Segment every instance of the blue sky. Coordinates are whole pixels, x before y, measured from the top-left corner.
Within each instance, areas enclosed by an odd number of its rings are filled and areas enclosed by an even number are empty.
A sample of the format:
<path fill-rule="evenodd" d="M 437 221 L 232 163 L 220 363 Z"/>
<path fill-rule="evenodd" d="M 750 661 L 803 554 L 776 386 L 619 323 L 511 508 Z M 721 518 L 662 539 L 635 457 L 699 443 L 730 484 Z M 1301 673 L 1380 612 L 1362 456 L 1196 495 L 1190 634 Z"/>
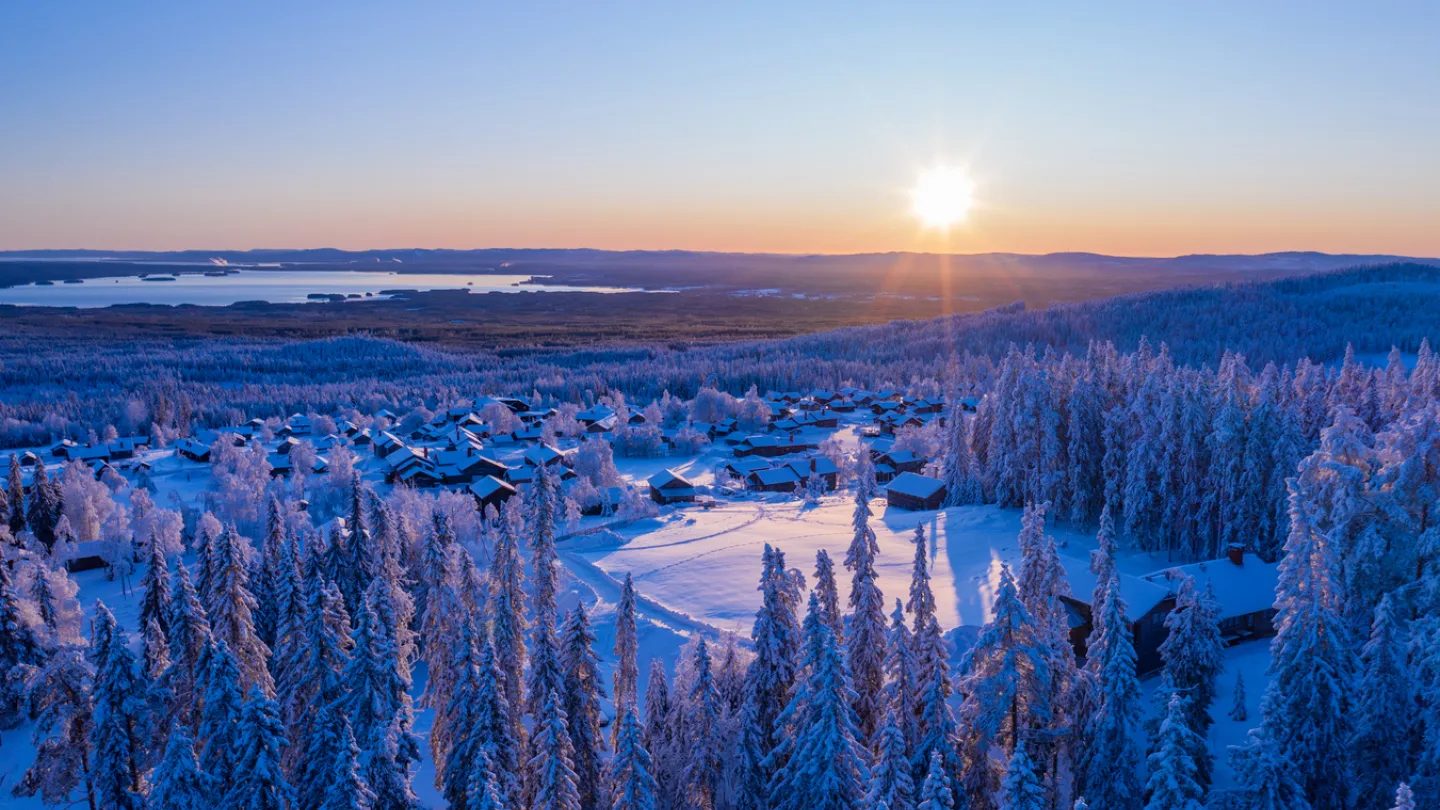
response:
<path fill-rule="evenodd" d="M 0 12 L 0 248 L 71 247 L 136 248 L 572 246 L 818 252 L 926 249 L 962 252 L 1086 250 L 1142 255 L 1299 249 L 1440 255 L 1440 4 L 1178 3 L 693 4 L 689 3 L 76 3 L 4 3 Z M 919 174 L 936 163 L 965 166 L 975 181 L 977 206 L 969 220 L 946 233 L 924 230 L 909 211 L 907 192 Z"/>

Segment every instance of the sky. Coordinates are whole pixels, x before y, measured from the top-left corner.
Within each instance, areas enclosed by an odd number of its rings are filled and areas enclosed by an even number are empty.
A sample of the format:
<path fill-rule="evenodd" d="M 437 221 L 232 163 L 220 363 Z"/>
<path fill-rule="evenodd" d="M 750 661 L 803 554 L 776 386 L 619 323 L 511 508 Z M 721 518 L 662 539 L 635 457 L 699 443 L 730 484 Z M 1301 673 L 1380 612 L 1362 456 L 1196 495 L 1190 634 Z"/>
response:
<path fill-rule="evenodd" d="M 1310 250 L 1440 257 L 1440 3 L 1205 2 L 1069 3 L 575 3 L 379 2 L 113 3 L 0 3 L 0 249 L 71 248 L 132 249 L 576 247 L 822 253 L 922 250 L 964 253 L 1086 251 L 1134 256 Z M 964 171 L 975 188 L 971 215 L 948 229 L 929 228 L 911 209 L 910 189 L 935 165 Z"/>

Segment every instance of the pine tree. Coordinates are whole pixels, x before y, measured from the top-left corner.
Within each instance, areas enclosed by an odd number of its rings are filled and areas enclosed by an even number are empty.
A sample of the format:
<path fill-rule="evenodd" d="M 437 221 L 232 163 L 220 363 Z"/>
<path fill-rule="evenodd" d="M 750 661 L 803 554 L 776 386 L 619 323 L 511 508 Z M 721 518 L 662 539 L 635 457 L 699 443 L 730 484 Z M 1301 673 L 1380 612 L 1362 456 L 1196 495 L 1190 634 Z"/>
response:
<path fill-rule="evenodd" d="M 331 781 L 323 810 L 370 810 L 376 806 L 376 797 L 361 772 L 360 763 L 361 752 L 348 719 L 341 719 L 340 741 L 331 770 Z"/>
<path fill-rule="evenodd" d="M 269 502 L 265 526 L 265 533 L 255 574 L 251 579 L 251 590 L 256 599 L 255 621 L 257 636 L 273 649 L 276 645 L 280 626 L 280 595 L 286 583 L 285 573 L 282 569 L 281 559 L 284 549 L 289 545 L 282 507 L 278 499 L 272 496 Z"/>
<path fill-rule="evenodd" d="M 1202 743 L 1191 755 L 1196 765 L 1201 785 L 1209 787 L 1212 767 L 1211 757 L 1204 743 L 1213 721 L 1210 711 L 1216 692 L 1216 681 L 1224 666 L 1224 643 L 1219 628 L 1213 598 L 1197 591 L 1193 577 L 1181 574 L 1173 608 L 1164 621 L 1169 633 L 1159 649 L 1164 666 L 1161 685 L 1156 692 L 1157 710 L 1168 703 L 1171 694 L 1185 695 L 1186 725 Z"/>
<path fill-rule="evenodd" d="M 48 805 L 69 803 L 78 788 L 91 808 L 96 806 L 93 750 L 90 745 L 93 711 L 94 668 L 85 658 L 82 646 L 66 644 L 54 650 L 28 680 L 29 703 L 35 716 L 35 759 L 13 791 L 18 796 L 39 796 Z"/>
<path fill-rule="evenodd" d="M 144 685 L 137 676 L 135 660 L 129 649 L 126 635 L 103 602 L 97 602 L 93 621 L 92 662 L 95 668 L 94 695 L 94 724 L 91 731 L 95 760 L 95 795 L 101 806 L 118 810 L 138 810 L 141 806 L 141 766 L 147 756 L 143 731 L 146 711 Z"/>
<path fill-rule="evenodd" d="M 56 539 L 55 529 L 60 516 L 61 504 L 58 488 L 50 483 L 45 466 L 38 463 L 31 483 L 29 504 L 25 513 L 25 524 L 48 551 L 54 546 Z M 12 464 L 15 457 L 12 453 Z"/>
<path fill-rule="evenodd" d="M 1002 566 L 999 588 L 990 621 L 983 627 L 979 639 L 962 661 L 961 700 L 960 714 L 966 765 L 963 783 L 965 792 L 977 803 L 998 789 L 997 763 L 989 762 L 987 752 L 995 745 L 1011 757 L 1023 734 L 1031 728 L 1045 729 L 1051 721 L 1051 652 L 1020 596 L 1008 566 Z"/>
<path fill-rule="evenodd" d="M 1093 665 L 1099 691 L 1097 708 L 1087 730 L 1086 771 L 1082 774 L 1085 793 L 1098 807 L 1131 810 L 1139 807 L 1143 798 L 1140 785 L 1141 725 L 1141 689 L 1136 673 L 1136 656 L 1118 575 L 1110 567 L 1105 584 L 1105 594 L 1090 640 L 1087 663 Z"/>
<path fill-rule="evenodd" d="M 857 497 L 853 522 L 855 532 L 844 563 L 853 572 L 849 602 L 852 612 L 849 618 L 848 663 L 856 696 L 855 709 L 858 718 L 861 738 L 869 742 L 878 731 L 885 715 L 885 678 L 887 643 L 883 595 L 878 586 L 874 560 L 879 548 L 869 524 L 870 510 L 866 501 Z"/>
<path fill-rule="evenodd" d="M 182 724 L 191 731 L 197 730 L 200 719 L 199 709 L 205 684 L 201 671 L 201 664 L 212 641 L 210 626 L 203 607 L 188 574 L 186 567 L 178 564 L 172 588 L 169 623 L 171 629 L 168 636 L 170 666 L 164 677 L 171 701 L 170 712 L 175 722 Z"/>
<path fill-rule="evenodd" d="M 1237 668 L 1233 693 L 1232 706 L 1227 716 L 1234 722 L 1245 722 L 1248 718 L 1247 700 L 1242 672 Z"/>
<path fill-rule="evenodd" d="M 591 630 L 583 605 L 577 605 L 568 615 L 562 640 L 562 662 L 565 692 L 563 703 L 574 750 L 574 765 L 581 805 L 585 810 L 598 807 L 603 797 L 602 764 L 604 737 L 600 730 L 601 710 L 600 701 L 605 695 L 599 671 L 599 661 L 594 649 L 595 636 Z"/>
<path fill-rule="evenodd" d="M 1157 749 L 1149 758 L 1151 774 L 1147 787 L 1150 798 L 1145 806 L 1145 810 L 1201 810 L 1205 791 L 1199 780 L 1199 770 L 1190 752 L 1204 744 L 1187 725 L 1189 713 L 1184 706 L 1185 698 L 1174 693 L 1170 698 L 1167 714 L 1160 727 Z"/>
<path fill-rule="evenodd" d="M 0 720 L 7 725 L 20 716 L 24 689 L 20 679 L 25 667 L 35 666 L 43 660 L 44 654 L 40 639 L 22 617 L 20 596 L 15 589 L 8 564 L 0 560 Z M 42 579 L 46 573 L 42 570 L 38 574 Z"/>
<path fill-rule="evenodd" d="M 1412 702 L 1409 677 L 1405 665 L 1405 652 L 1399 641 L 1399 632 L 1391 597 L 1386 595 L 1375 609 L 1370 636 L 1361 653 L 1363 672 L 1358 685 L 1353 738 L 1349 746 L 1352 774 L 1349 781 L 1353 792 L 1348 806 L 1362 810 L 1383 810 L 1386 794 L 1392 785 L 1400 782 L 1410 775 L 1411 720 Z"/>
<path fill-rule="evenodd" d="M 452 810 L 506 810 L 510 805 L 500 787 L 490 760 L 485 751 L 481 750 L 477 754 L 472 770 L 464 805 L 458 805 L 452 802 Z"/>
<path fill-rule="evenodd" d="M 799 594 L 785 566 L 784 553 L 767 544 L 762 555 L 762 573 L 759 588 L 762 594 L 762 606 L 757 612 L 751 635 L 756 653 L 747 670 L 745 703 L 742 709 L 743 724 L 741 734 L 739 801 L 743 810 L 759 810 L 768 806 L 769 785 L 776 768 L 769 757 L 781 738 L 777 722 L 789 699 L 797 674 L 801 629 L 795 613 Z M 647 740 L 647 746 L 658 759 L 661 754 L 654 742 Z M 654 721 L 647 699 L 647 724 Z M 655 681 L 652 675 L 650 689 L 654 689 Z"/>
<path fill-rule="evenodd" d="M 522 719 L 525 709 L 523 688 L 526 657 L 524 638 L 528 626 L 524 614 L 523 568 L 518 553 L 518 534 L 519 506 L 513 498 L 505 504 L 500 523 L 500 531 L 491 568 L 493 596 L 490 607 L 493 627 L 491 633 L 500 670 L 507 704 L 511 712 L 511 732 L 516 741 L 523 744 L 524 730 Z"/>
<path fill-rule="evenodd" d="M 249 588 L 249 575 L 241 539 L 232 527 L 227 527 L 216 539 L 211 549 L 214 580 L 211 586 L 211 600 L 207 612 L 213 636 L 228 646 L 241 674 L 241 689 L 246 690 L 257 685 L 267 696 L 274 693 L 274 683 L 267 666 L 270 650 L 256 633 L 254 622 L 255 599 Z"/>
<path fill-rule="evenodd" d="M 919 736 L 918 726 L 919 685 L 917 681 L 918 663 L 914 654 L 912 637 L 907 626 L 902 602 L 897 597 L 888 635 L 885 668 L 888 679 L 885 688 L 885 701 L 890 713 L 901 732 L 907 749 L 915 743 Z"/>
<path fill-rule="evenodd" d="M 1290 761 L 1262 728 L 1250 731 L 1245 745 L 1229 747 L 1229 758 L 1239 793 L 1238 806 L 1258 810 L 1312 810 L 1304 795 L 1304 790 Z"/>
<path fill-rule="evenodd" d="M 1391 810 L 1415 810 L 1416 805 L 1414 796 L 1409 786 L 1406 783 L 1400 782 L 1397 788 L 1395 796 L 1395 804 Z"/>
<path fill-rule="evenodd" d="M 694 657 L 694 683 L 689 699 L 690 714 L 685 718 L 690 736 L 684 778 L 689 805 L 700 810 L 715 810 L 717 794 L 723 778 L 722 739 L 720 735 L 721 701 L 715 682 L 708 647 L 702 636 L 697 641 Z"/>
<path fill-rule="evenodd" d="M 239 689 L 239 671 L 225 644 L 222 640 L 207 648 L 203 668 L 206 683 L 202 704 L 199 738 L 201 742 L 200 763 L 203 770 L 218 784 L 224 786 L 234 785 L 240 742 L 241 699 Z"/>
<path fill-rule="evenodd" d="M 859 739 L 858 721 L 853 709 L 854 695 L 848 684 L 848 675 L 838 640 L 828 624 L 822 595 L 812 590 L 804 627 L 807 656 L 804 668 L 806 675 L 779 721 L 786 734 L 778 751 L 784 758 L 771 782 L 770 801 L 774 810 L 806 810 L 811 807 L 838 810 L 863 807 L 870 776 L 866 762 L 868 754 Z"/>
<path fill-rule="evenodd" d="M 292 790 L 282 774 L 280 766 L 280 748 L 285 745 L 284 730 L 279 718 L 278 707 L 261 689 L 259 685 L 254 685 L 246 699 L 239 723 L 238 748 L 232 786 L 226 797 L 224 806 L 229 810 L 286 810 L 292 797 Z"/>
<path fill-rule="evenodd" d="M 292 769 L 294 776 L 292 783 L 295 787 L 294 806 L 296 810 L 323 810 L 334 779 L 334 767 L 343 740 L 342 727 L 348 723 L 335 704 L 323 704 L 315 711 L 313 720 L 308 724 L 303 742 L 304 754 L 298 757 L 298 766 Z M 337 591 L 337 598 L 343 602 Z"/>
<path fill-rule="evenodd" d="M 1329 539 L 1313 529 L 1306 503 L 1298 487 L 1291 485 L 1290 534 L 1280 566 L 1275 619 L 1277 634 L 1272 644 L 1271 680 L 1262 701 L 1262 727 L 1294 764 L 1314 810 L 1341 810 L 1346 800 L 1347 748 L 1351 735 L 1351 696 L 1356 662 L 1343 615 L 1335 555 Z"/>
<path fill-rule="evenodd" d="M 213 798 L 219 789 L 213 781 L 199 769 L 192 740 L 182 727 L 171 730 L 164 756 L 151 778 L 152 786 L 144 806 L 149 810 L 208 810 L 212 805 Z"/>
<path fill-rule="evenodd" d="M 1008 764 L 999 804 L 1001 810 L 1044 810 L 1049 804 L 1045 788 L 1036 772 L 1034 763 L 1026 753 L 1026 744 L 1022 741 L 1017 746 Z"/>
<path fill-rule="evenodd" d="M 657 806 L 657 783 L 652 770 L 652 759 L 642 740 L 641 728 L 632 706 L 625 709 L 618 725 L 619 731 L 616 737 L 615 755 L 610 764 L 609 782 L 612 799 L 609 810 L 654 810 Z"/>
<path fill-rule="evenodd" d="M 564 712 L 557 694 L 552 691 L 543 702 L 532 740 L 534 753 L 527 766 L 533 786 L 530 791 L 534 798 L 526 805 L 534 810 L 581 810 L 577 784 L 577 775 L 573 769 L 573 750 Z"/>
<path fill-rule="evenodd" d="M 637 709 L 638 681 L 638 637 L 636 619 L 636 594 L 631 576 L 627 571 L 616 613 L 615 641 L 613 651 L 616 656 L 616 666 L 613 678 L 614 700 L 617 716 L 623 716 L 626 709 Z M 615 723 L 612 734 L 612 744 L 618 746 L 621 724 Z"/>
<path fill-rule="evenodd" d="M 827 551 L 822 549 L 816 554 L 815 583 L 814 592 L 819 598 L 822 620 L 826 622 L 840 643 L 844 644 L 844 626 L 843 615 L 839 606 L 838 586 L 835 576 L 833 563 Z"/>
<path fill-rule="evenodd" d="M 162 631 L 169 633 L 170 604 L 172 587 L 168 560 L 153 535 L 149 544 L 149 564 L 142 583 L 144 593 L 139 616 L 139 627 L 147 628 L 152 620 L 158 622 Z"/>
<path fill-rule="evenodd" d="M 954 810 L 956 806 L 954 795 L 940 752 L 936 751 L 931 753 L 928 763 L 926 776 L 923 782 L 916 810 Z"/>
<path fill-rule="evenodd" d="M 871 773 L 871 782 L 866 804 L 873 807 L 883 804 L 891 810 L 913 810 L 915 803 L 915 787 L 905 737 L 896 721 L 896 712 L 892 710 L 887 716 L 886 722 L 879 732 L 876 761 Z"/>
<path fill-rule="evenodd" d="M 642 724 L 642 742 L 651 755 L 657 787 L 658 804 L 663 808 L 679 804 L 674 799 L 683 791 L 683 765 L 679 742 L 676 738 L 678 727 L 670 721 L 684 711 L 679 694 L 673 699 L 663 661 L 652 658 L 645 696 L 645 709 Z"/>
<path fill-rule="evenodd" d="M 11 535 L 16 536 L 26 528 L 26 520 L 24 502 L 24 488 L 21 467 L 19 461 L 19 454 L 13 452 L 10 457 L 7 477 L 6 494 L 8 505 L 8 525 Z"/>
<path fill-rule="evenodd" d="M 338 589 L 323 582 L 318 571 L 313 572 L 307 595 L 304 629 L 296 633 L 298 640 L 292 651 L 293 657 L 283 662 L 279 694 L 282 715 L 289 733 L 290 744 L 286 753 L 285 764 L 293 774 L 302 760 L 313 769 L 331 761 L 330 757 L 317 758 L 310 755 L 308 744 L 316 737 L 315 728 L 326 716 L 326 712 L 342 698 L 346 690 L 342 675 L 349 665 L 352 642 L 350 621 Z M 304 787 L 307 783 L 297 778 L 297 783 Z M 338 734 L 338 725 L 329 731 Z"/>

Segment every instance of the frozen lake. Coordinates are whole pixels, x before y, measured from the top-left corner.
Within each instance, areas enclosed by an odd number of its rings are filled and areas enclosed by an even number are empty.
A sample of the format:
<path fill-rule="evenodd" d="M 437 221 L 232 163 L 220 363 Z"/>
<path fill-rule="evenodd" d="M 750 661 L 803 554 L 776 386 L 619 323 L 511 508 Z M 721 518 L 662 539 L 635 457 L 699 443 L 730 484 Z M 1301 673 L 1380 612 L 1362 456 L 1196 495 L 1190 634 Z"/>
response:
<path fill-rule="evenodd" d="M 530 275 L 399 273 L 383 271 L 265 270 L 231 270 L 226 275 L 207 275 L 200 273 L 173 273 L 151 270 L 146 279 L 135 275 L 88 279 L 80 283 L 30 284 L 0 289 L 0 304 L 61 307 L 96 308 L 119 304 L 144 304 L 225 306 L 243 301 L 263 301 L 273 303 L 306 302 L 311 295 L 380 296 L 383 291 L 404 290 L 467 290 L 474 293 L 494 292 L 507 293 L 558 291 L 611 293 L 632 291 L 624 288 L 521 284 L 535 277 Z"/>

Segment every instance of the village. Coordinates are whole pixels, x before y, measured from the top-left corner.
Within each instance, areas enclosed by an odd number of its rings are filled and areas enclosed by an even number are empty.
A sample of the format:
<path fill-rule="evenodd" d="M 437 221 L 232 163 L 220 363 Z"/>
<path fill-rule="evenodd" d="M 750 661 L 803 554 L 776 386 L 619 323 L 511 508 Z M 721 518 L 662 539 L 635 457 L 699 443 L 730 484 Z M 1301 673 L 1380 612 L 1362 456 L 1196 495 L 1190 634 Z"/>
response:
<path fill-rule="evenodd" d="M 934 556 L 944 558 L 956 588 L 941 591 L 940 613 L 959 638 L 987 621 L 1001 562 L 1018 564 L 1018 511 L 974 506 L 949 506 L 935 437 L 950 418 L 974 418 L 976 397 L 909 396 L 896 390 L 845 389 L 751 393 L 715 407 L 669 399 L 638 410 L 612 401 L 546 404 L 516 397 L 487 396 L 422 417 L 415 412 L 253 418 L 239 425 L 202 430 L 158 448 L 149 436 L 119 436 L 84 444 L 69 440 L 12 453 L 27 488 L 42 467 L 53 477 L 77 462 L 114 488 L 137 486 L 165 493 L 173 503 L 203 503 L 209 483 L 207 466 L 224 447 L 263 455 L 272 478 L 325 481 L 337 453 L 347 457 L 343 468 L 377 490 L 399 487 L 470 495 L 480 516 L 532 487 L 542 467 L 557 476 L 572 512 L 562 553 L 588 571 L 619 578 L 634 568 L 644 593 L 670 609 L 723 630 L 743 631 L 756 602 L 748 588 L 736 594 L 727 567 L 741 578 L 749 574 L 756 549 L 767 541 L 792 552 L 798 560 L 843 543 L 849 528 L 848 497 L 836 492 L 855 485 L 858 454 L 864 453 L 883 508 L 879 527 L 882 582 L 902 590 L 916 527 L 924 529 Z M 1220 559 L 1181 564 L 1149 553 L 1120 553 L 1117 564 L 1142 676 L 1159 670 L 1166 617 L 1175 605 L 1175 585 L 1187 575 L 1217 598 L 1227 645 L 1270 637 L 1277 566 L 1237 546 Z M 1093 625 L 1089 600 L 1096 581 L 1089 561 L 1094 535 L 1063 524 L 1050 527 L 1064 550 L 1072 644 L 1082 657 Z M 68 565 L 76 572 L 106 566 L 99 540 L 80 543 Z M 679 562 L 652 549 L 662 540 L 701 552 Z M 664 567 L 667 576 L 646 581 L 645 565 Z M 721 417 L 710 421 L 688 418 L 699 411 Z"/>

